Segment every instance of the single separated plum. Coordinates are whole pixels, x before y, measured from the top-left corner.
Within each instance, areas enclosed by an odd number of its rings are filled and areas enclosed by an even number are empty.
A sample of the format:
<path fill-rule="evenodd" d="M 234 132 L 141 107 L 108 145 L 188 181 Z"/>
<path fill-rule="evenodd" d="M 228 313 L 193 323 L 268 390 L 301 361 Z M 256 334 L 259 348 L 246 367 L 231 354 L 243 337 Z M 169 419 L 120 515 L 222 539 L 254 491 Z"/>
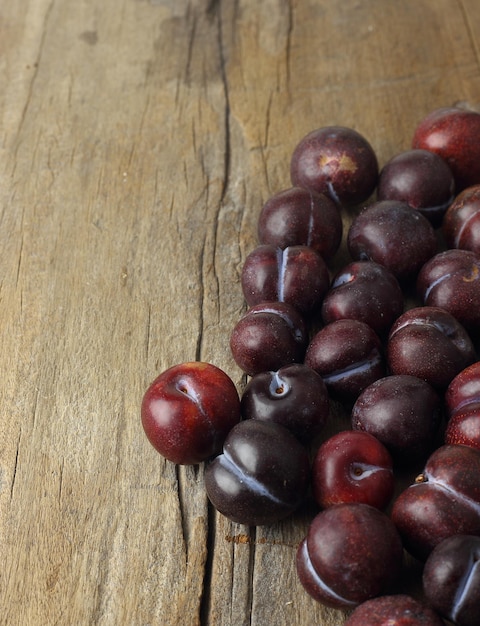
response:
<path fill-rule="evenodd" d="M 231 352 L 235 361 L 244 372 L 251 376 L 264 371 L 278 370 L 284 365 L 303 362 L 305 352 L 308 342 L 307 328 L 304 319 L 294 307 L 286 303 L 276 302 L 270 302 L 257 305 L 249 309 L 240 319 L 235 326 L 231 334 L 230 341 Z"/>
<path fill-rule="evenodd" d="M 323 429 L 329 415 L 329 401 L 328 392 L 321 376 L 312 369 L 303 364 L 293 364 L 282 367 L 277 371 L 262 372 L 250 379 L 241 397 L 241 412 L 243 419 L 257 419 L 270 422 L 276 422 L 287 428 L 304 444 L 311 443 Z"/>
<path fill-rule="evenodd" d="M 403 594 L 395 594 L 382 596 L 369 600 L 359 605 L 347 619 L 344 626 L 445 626 L 444 622 L 432 608 L 409 595 Z"/>
<path fill-rule="evenodd" d="M 415 376 L 426 381 L 438 391 L 444 391 L 456 375 L 463 369 L 475 361 L 475 350 L 472 342 L 467 332 L 459 322 L 452 315 L 442 308 L 431 306 L 410 308 L 399 317 L 392 327 L 389 335 L 387 347 L 387 361 L 392 374 L 403 374 Z"/>
<path fill-rule="evenodd" d="M 480 450 L 480 360 L 460 372 L 451 382 L 445 393 L 445 401 L 448 420 L 445 435 L 445 443 L 452 444 L 461 444 L 470 446 Z"/>
<path fill-rule="evenodd" d="M 218 453 L 221 449 L 225 438 L 233 426 L 240 421 L 240 399 L 235 385 L 226 373 L 212 364 L 201 362 L 188 362 L 171 367 L 159 375 L 150 385 L 144 395 L 141 407 L 141 419 L 146 436 L 156 450 L 167 459 L 178 464 L 197 464 Z"/>
<path fill-rule="evenodd" d="M 393 494 L 394 486 L 393 465 L 391 456 L 383 444 L 375 437 L 366 432 L 349 430 L 337 433 L 329 438 L 320 445 L 315 456 L 312 467 L 312 489 L 315 500 L 322 509 L 343 502 L 362 502 L 383 510 L 390 501 Z"/>
<path fill-rule="evenodd" d="M 353 129 L 340 126 L 327 126 L 312 131 L 301 140 L 293 152 L 290 168 L 292 184 L 327 195 L 339 206 L 355 205 L 364 201 L 373 193 L 378 180 L 378 161 L 372 146 L 362 135 Z"/>
<path fill-rule="evenodd" d="M 403 292 L 395 276 L 385 267 L 372 261 L 357 261 L 348 264 L 335 275 L 328 291 L 323 299 L 321 311 L 323 322 L 327 324 L 340 319 L 355 319 L 366 323 L 380 336 L 385 336 L 396 319 L 403 312 L 404 304 Z"/>
<path fill-rule="evenodd" d="M 367 432 L 374 436 L 388 449 L 396 463 L 403 465 L 410 465 L 420 460 L 424 461 L 432 450 L 441 420 L 441 398 L 428 383 L 415 376 L 405 375 L 390 375 L 374 382 L 362 392 L 354 404 L 351 415 L 352 429 Z"/>
<path fill-rule="evenodd" d="M 310 316 L 316 310 L 320 308 L 322 300 L 330 285 L 330 278 L 328 269 L 325 262 L 319 254 L 307 246 L 290 246 L 284 249 L 265 244 L 257 247 L 248 255 L 242 268 L 241 283 L 244 296 L 247 303 L 250 307 L 265 302 L 276 301 L 285 302 L 293 306 L 304 316 Z"/>
<path fill-rule="evenodd" d="M 435 253 L 437 249 L 437 241 L 433 227 L 429 221 L 419 212 L 404 202 L 391 200 L 377 201 L 363 209 L 354 219 L 349 229 L 347 237 L 347 244 L 351 257 L 355 260 L 369 260 L 383 265 L 403 284 L 415 279 L 419 270 Z"/>
<path fill-rule="evenodd" d="M 454 176 L 457 193 L 470 186 L 480 183 L 480 114 L 471 110 L 467 110 L 457 107 L 443 107 L 430 112 L 418 125 L 414 132 L 412 147 L 416 149 L 423 149 L 433 152 L 443 158 L 449 166 Z"/>
<path fill-rule="evenodd" d="M 331 260 L 340 246 L 343 229 L 343 224 L 339 209 L 329 197 L 304 188 L 294 187 L 280 192 L 269 198 L 263 206 L 258 221 L 258 236 L 260 244 L 267 244 L 282 248 L 298 245 L 304 245 L 313 249 L 324 258 L 327 262 Z"/>
<path fill-rule="evenodd" d="M 472 251 L 480 257 L 480 184 L 466 189 L 457 196 L 448 208 L 443 218 L 442 229 L 448 248 L 462 249 Z"/>
<path fill-rule="evenodd" d="M 388 516 L 376 508 L 362 503 L 343 503 L 327 508 L 316 516 L 309 527 L 307 535 L 298 548 L 296 562 L 299 579 L 306 591 L 317 601 L 333 608 L 352 608 L 369 599 L 388 592 L 398 579 L 402 566 L 402 545 L 400 537 L 394 525 Z"/>
<path fill-rule="evenodd" d="M 436 545 L 448 537 L 460 534 L 471 534 L 480 537 L 480 451 L 470 447 L 461 445 L 445 445 L 440 447 L 431 454 L 422 473 L 394 501 L 391 516 L 402 538 L 404 546 L 412 555 L 421 560 L 425 560 Z"/>
<path fill-rule="evenodd" d="M 425 562 L 422 579 L 424 592 L 429 603 L 438 613 L 458 626 L 478 626 L 480 617 L 480 537 L 468 535 L 456 535 L 446 539 L 435 547 Z"/>
<path fill-rule="evenodd" d="M 453 175 L 447 163 L 438 155 L 430 151 L 418 149 L 411 149 L 396 155 L 385 164 L 380 173 L 376 196 L 379 201 L 388 200 L 393 200 L 405 202 L 425 216 L 434 226 L 439 226 L 443 216 L 454 198 L 455 187 Z"/>
<path fill-rule="evenodd" d="M 217 510 L 232 521 L 247 525 L 267 525 L 279 521 L 293 512 L 304 500 L 309 480 L 310 467 L 307 451 L 289 431 L 279 424 L 257 420 L 247 420 L 239 423 L 232 429 L 225 440 L 223 453 L 210 462 L 205 471 L 205 484 L 208 497 Z"/>
<path fill-rule="evenodd" d="M 425 263 L 418 275 L 417 282 L 417 292 L 425 305 L 443 308 L 453 316 L 473 335 L 480 335 L 480 257 L 473 252 L 465 250 L 446 250 L 435 255 Z"/>

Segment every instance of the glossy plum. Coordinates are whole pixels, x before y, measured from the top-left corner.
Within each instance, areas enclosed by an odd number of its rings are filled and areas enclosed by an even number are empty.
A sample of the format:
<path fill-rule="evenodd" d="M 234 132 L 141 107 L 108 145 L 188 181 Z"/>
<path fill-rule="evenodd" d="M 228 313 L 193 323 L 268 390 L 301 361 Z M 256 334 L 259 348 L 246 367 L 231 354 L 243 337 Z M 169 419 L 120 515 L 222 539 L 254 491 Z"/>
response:
<path fill-rule="evenodd" d="M 480 114 L 474 111 L 455 107 L 444 107 L 432 111 L 421 120 L 414 132 L 412 147 L 416 149 L 423 149 L 433 152 L 443 158 L 449 166 L 454 176 L 457 193 L 467 187 L 480 183 Z"/>
<path fill-rule="evenodd" d="M 362 135 L 353 129 L 340 126 L 329 126 L 314 130 L 305 136 L 296 147 L 292 155 L 290 170 L 292 184 L 329 196 L 337 205 L 346 206 L 364 202 L 373 192 L 378 180 L 378 161 L 372 146 Z"/>
<path fill-rule="evenodd" d="M 434 229 L 430 222 L 418 211 L 414 209 L 404 202 L 389 200 L 376 202 L 363 209 L 352 222 L 347 235 L 347 244 L 351 257 L 355 260 L 369 260 L 383 265 L 403 284 L 414 279 L 421 268 L 437 251 L 437 241 Z"/>
<path fill-rule="evenodd" d="M 445 443 L 468 445 L 480 449 L 480 363 L 479 360 L 458 374 L 451 382 L 445 394 L 445 401 L 448 420 L 445 435 Z"/>
<path fill-rule="evenodd" d="M 480 537 L 468 535 L 458 535 L 446 539 L 436 546 L 427 559 L 424 567 L 422 580 L 424 593 L 429 603 L 438 613 L 458 626 L 478 626 L 480 614 Z"/>
<path fill-rule="evenodd" d="M 385 164 L 380 173 L 377 189 L 377 197 L 378 201 L 393 200 L 405 202 L 422 213 L 434 226 L 439 226 L 442 218 L 454 198 L 455 186 L 453 175 L 447 163 L 438 155 L 430 151 L 418 149 L 411 149 L 396 155 Z"/>
<path fill-rule="evenodd" d="M 469 250 L 480 256 L 480 185 L 476 185 L 466 189 L 457 196 L 448 208 L 443 218 L 442 229 L 448 247 L 451 248 Z"/>
<path fill-rule="evenodd" d="M 333 258 L 339 247 L 341 242 L 343 227 L 340 211 L 333 201 L 324 194 L 318 194 L 313 191 L 299 187 L 292 187 L 276 194 L 267 200 L 261 210 L 258 222 L 258 237 L 261 244 L 267 244 L 282 248 L 298 245 L 304 245 L 313 249 L 328 262 Z"/>
<path fill-rule="evenodd" d="M 417 377 L 424 380 L 437 390 L 444 391 L 456 375 L 475 360 L 475 350 L 469 335 L 463 327 L 452 315 L 442 308 L 429 306 L 411 308 L 401 315 L 393 325 L 389 335 L 387 349 L 387 361 L 392 374 L 405 374 Z"/>
<path fill-rule="evenodd" d="M 366 323 L 356 320 L 345 319 L 332 322 L 316 333 L 308 346 L 305 357 L 305 364 L 318 372 L 323 379 L 330 393 L 335 397 L 351 400 L 356 398 L 365 387 L 385 375 L 386 371 L 385 361 L 380 340 L 374 331 Z"/>
<path fill-rule="evenodd" d="M 290 246 L 284 249 L 265 244 L 257 247 L 246 257 L 241 276 L 241 283 L 244 296 L 248 305 L 253 306 L 266 302 L 274 301 L 285 302 L 295 307 L 302 315 L 309 316 L 317 309 L 319 309 L 324 296 L 330 285 L 330 275 L 325 262 L 319 254 L 307 246 Z"/>
<path fill-rule="evenodd" d="M 342 431 L 332 436 L 322 443 L 318 449 L 312 465 L 312 489 L 315 500 L 320 507 L 324 508 L 344 502 L 361 502 L 383 510 L 391 500 L 394 488 L 394 480 L 392 459 L 388 451 L 378 439 L 366 432 L 356 431 Z"/>
<path fill-rule="evenodd" d="M 321 311 L 323 322 L 327 324 L 340 319 L 355 319 L 368 324 L 379 336 L 383 336 L 389 331 L 392 324 L 403 311 L 404 305 L 404 297 L 400 286 L 394 275 L 386 267 L 371 261 L 356 261 L 346 265 L 335 275 L 329 289 L 323 299 Z"/>
<path fill-rule="evenodd" d="M 352 429 L 368 432 L 382 442 L 391 454 L 395 462 L 402 465 L 409 465 L 420 460 L 424 461 L 432 450 L 440 424 L 442 403 L 440 397 L 428 383 L 414 376 L 406 375 L 391 375 L 378 380 L 365 389 L 354 404 L 351 415 Z"/>
<path fill-rule="evenodd" d="M 159 375 L 150 385 L 144 395 L 141 407 L 141 418 L 143 427 L 147 437 L 156 450 L 167 459 L 178 464 L 197 464 L 218 453 L 221 449 L 224 440 L 230 430 L 240 419 L 240 400 L 235 385 L 226 373 L 212 364 L 200 362 L 188 362 L 171 367 Z"/>
<path fill-rule="evenodd" d="M 381 596 L 367 601 L 357 607 L 345 622 L 345 626 L 445 626 L 444 622 L 440 617 L 432 608 L 409 595 L 403 594 Z"/>
<path fill-rule="evenodd" d="M 444 445 L 435 450 L 428 459 L 423 471 L 412 484 L 403 491 L 394 502 L 391 515 L 392 519 L 399 531 L 405 547 L 412 555 L 421 560 L 425 560 L 436 545 L 448 537 L 460 534 L 469 534 L 480 536 L 480 451 L 470 447 L 461 445 Z"/>
<path fill-rule="evenodd" d="M 294 307 L 286 303 L 270 302 L 251 307 L 240 319 L 235 326 L 231 334 L 230 341 L 231 352 L 236 362 L 243 371 L 251 376 L 266 371 L 276 371 L 286 364 L 303 362 L 305 352 L 308 342 L 307 328 L 304 319 Z"/>
<path fill-rule="evenodd" d="M 239 423 L 231 430 L 224 443 L 223 453 L 216 457 L 205 469 L 205 484 L 208 497 L 217 510 L 232 521 L 247 525 L 267 525 L 277 522 L 292 513 L 304 500 L 309 480 L 310 467 L 307 451 L 288 430 L 279 424 L 257 420 L 247 420 Z"/>
<path fill-rule="evenodd" d="M 310 368 L 303 364 L 292 364 L 283 367 L 276 371 L 262 372 L 250 379 L 241 397 L 241 412 L 243 419 L 255 419 L 278 423 L 290 430 L 303 444 L 311 443 L 322 431 L 328 419 L 330 407 L 328 392 L 321 376 Z"/>
<path fill-rule="evenodd" d="M 343 503 L 328 508 L 318 514 L 311 523 L 306 536 L 298 548 L 296 561 L 298 576 L 305 590 L 316 600 L 328 606 L 339 608 L 352 608 L 369 599 L 389 591 L 397 580 L 402 566 L 402 545 L 398 532 L 388 516 L 376 508 L 362 503 Z"/>
<path fill-rule="evenodd" d="M 473 252 L 464 250 L 446 250 L 435 255 L 422 267 L 417 280 L 417 292 L 425 305 L 443 308 L 456 318 L 467 330 L 475 335 L 480 334 L 480 257 Z"/>

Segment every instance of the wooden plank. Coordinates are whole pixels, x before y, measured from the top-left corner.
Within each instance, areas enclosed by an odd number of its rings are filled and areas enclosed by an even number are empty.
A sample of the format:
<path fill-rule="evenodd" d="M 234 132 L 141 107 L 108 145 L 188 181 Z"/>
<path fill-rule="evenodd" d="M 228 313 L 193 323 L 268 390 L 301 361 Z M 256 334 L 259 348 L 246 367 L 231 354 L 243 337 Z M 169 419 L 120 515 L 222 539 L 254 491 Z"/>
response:
<path fill-rule="evenodd" d="M 328 124 L 352 125 L 370 139 L 382 163 L 399 150 L 407 148 L 414 126 L 430 109 L 458 101 L 480 107 L 479 54 L 480 9 L 474 0 L 330 1 L 106 0 L 102 1 L 20 0 L 0 6 L 1 323 L 0 530 L 0 596 L 3 624 L 108 624 L 335 625 L 344 622 L 343 613 L 323 608 L 305 595 L 296 578 L 293 555 L 313 513 L 310 506 L 275 527 L 251 529 L 229 522 L 209 508 L 203 485 L 203 468 L 177 468 L 161 459 L 146 440 L 139 422 L 139 403 L 148 382 L 166 367 L 191 358 L 211 361 L 227 371 L 241 390 L 245 379 L 229 355 L 228 335 L 244 308 L 238 277 L 244 258 L 256 244 L 256 221 L 263 202 L 274 192 L 289 186 L 289 157 L 296 143 L 309 129 Z"/>

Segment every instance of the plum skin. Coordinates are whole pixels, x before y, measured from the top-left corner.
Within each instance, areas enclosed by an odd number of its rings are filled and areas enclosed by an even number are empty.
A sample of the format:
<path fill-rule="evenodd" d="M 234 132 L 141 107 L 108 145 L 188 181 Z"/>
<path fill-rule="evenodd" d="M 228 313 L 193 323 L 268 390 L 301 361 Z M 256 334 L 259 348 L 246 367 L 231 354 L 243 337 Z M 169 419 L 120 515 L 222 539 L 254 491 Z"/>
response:
<path fill-rule="evenodd" d="M 382 596 L 365 601 L 354 610 L 345 622 L 345 626 L 445 626 L 444 622 L 434 610 L 429 606 L 406 594 L 395 594 Z"/>
<path fill-rule="evenodd" d="M 317 450 L 312 466 L 312 489 L 315 500 L 322 509 L 343 502 L 362 502 L 383 510 L 389 502 L 393 494 L 394 486 L 393 464 L 391 456 L 383 444 L 375 437 L 367 432 L 357 431 L 342 431 L 325 440 Z"/>
<path fill-rule="evenodd" d="M 388 161 L 380 172 L 377 193 L 377 200 L 397 200 L 405 202 L 422 213 L 434 226 L 439 226 L 443 216 L 454 198 L 455 186 L 453 175 L 447 163 L 438 155 L 430 151 L 419 149 L 411 149 L 398 154 Z"/>
<path fill-rule="evenodd" d="M 296 146 L 291 158 L 290 171 L 292 184 L 324 194 L 333 199 L 336 204 L 342 206 L 350 206 L 363 202 L 373 193 L 378 177 L 378 161 L 372 146 L 360 133 L 350 128 L 339 126 L 328 126 L 311 131 Z"/>
<path fill-rule="evenodd" d="M 402 567 L 403 551 L 401 540 L 395 526 L 387 515 L 376 508 L 366 504 L 356 502 L 338 504 L 328 508 L 318 514 L 311 523 L 306 536 L 297 549 L 296 563 L 298 576 L 307 593 L 319 602 L 333 608 L 352 608 L 364 601 L 388 591 L 397 580 Z"/>
<path fill-rule="evenodd" d="M 416 376 L 426 381 L 438 391 L 444 391 L 456 375 L 475 360 L 475 349 L 470 337 L 465 329 L 456 318 L 443 308 L 436 306 L 422 306 L 409 309 L 398 318 L 391 328 L 387 345 L 387 361 L 392 374 L 404 374 Z"/>
<path fill-rule="evenodd" d="M 389 375 L 373 383 L 362 392 L 354 404 L 351 415 L 352 429 L 368 432 L 379 440 L 388 449 L 396 464 L 405 466 L 425 459 L 432 450 L 441 419 L 441 400 L 439 394 L 425 381 L 415 376 L 407 375 Z"/>
<path fill-rule="evenodd" d="M 412 143 L 412 148 L 429 150 L 441 156 L 448 164 L 453 174 L 457 193 L 470 186 L 480 183 L 480 114 L 474 111 L 465 110 L 458 107 L 444 107 L 432 111 L 421 120 L 414 132 Z"/>
<path fill-rule="evenodd" d="M 327 324 L 340 319 L 356 319 L 366 323 L 381 337 L 387 334 L 396 318 L 403 312 L 404 304 L 404 298 L 402 290 L 396 278 L 386 267 L 372 261 L 355 261 L 347 264 L 335 275 L 328 290 L 323 299 L 321 310 L 323 323 Z"/>
<path fill-rule="evenodd" d="M 282 191 L 270 197 L 263 206 L 258 221 L 258 239 L 261 244 L 269 244 L 283 249 L 289 246 L 304 245 L 313 249 L 328 262 L 332 259 L 340 246 L 343 230 L 343 224 L 339 209 L 329 197 L 301 187 L 293 187 Z"/>
<path fill-rule="evenodd" d="M 271 524 L 277 522 L 291 514 L 302 502 L 305 496 L 310 476 L 310 466 L 307 452 L 291 432 L 279 424 L 252 419 L 243 421 L 234 426 L 225 439 L 222 453 L 208 464 L 205 471 L 205 485 L 208 497 L 215 508 L 228 519 L 237 523 L 254 526 Z"/>
<path fill-rule="evenodd" d="M 321 376 L 312 369 L 303 364 L 294 363 L 283 367 L 276 371 L 261 372 L 250 379 L 241 396 L 241 413 L 243 419 L 257 419 L 281 424 L 289 430 L 304 444 L 311 443 L 320 433 L 328 420 L 330 408 L 328 392 Z"/>
<path fill-rule="evenodd" d="M 471 251 L 456 249 L 450 249 L 436 254 L 427 261 L 421 269 L 417 278 L 417 292 L 425 305 L 443 308 L 456 318 L 472 335 L 480 334 L 480 257 Z"/>
<path fill-rule="evenodd" d="M 330 286 L 330 275 L 326 264 L 322 257 L 310 247 L 301 245 L 289 246 L 284 249 L 266 244 L 257 247 L 248 255 L 242 269 L 241 280 L 242 290 L 246 301 L 249 306 L 254 306 L 263 302 L 274 301 L 286 302 L 297 308 L 302 315 L 309 316 L 320 307 L 323 297 Z"/>
<path fill-rule="evenodd" d="M 358 320 L 346 319 L 341 319 L 328 324 L 315 334 L 308 346 L 305 356 L 305 363 L 320 374 L 332 396 L 348 400 L 356 399 L 363 389 L 376 380 L 385 375 L 385 361 L 380 340 L 378 336 L 369 325 Z"/>
<path fill-rule="evenodd" d="M 459 534 L 468 534 L 480 536 L 480 451 L 467 446 L 446 444 L 434 451 L 426 462 L 424 470 L 411 485 L 401 492 L 393 504 L 391 517 L 400 533 L 406 550 L 421 561 L 425 561 L 435 546 L 448 537 Z"/>
<path fill-rule="evenodd" d="M 480 256 L 480 185 L 476 185 L 466 189 L 457 196 L 448 208 L 444 216 L 442 224 L 442 230 L 448 247 L 469 250 Z"/>
<path fill-rule="evenodd" d="M 480 537 L 468 535 L 456 535 L 444 540 L 434 548 L 425 562 L 422 579 L 424 593 L 431 606 L 442 616 L 460 626 L 477 626 L 480 612 Z"/>
<path fill-rule="evenodd" d="M 433 226 L 421 213 L 404 202 L 392 200 L 376 201 L 365 208 L 356 216 L 351 224 L 347 234 L 347 247 L 353 260 L 370 260 L 386 267 L 399 281 L 403 285 L 414 279 L 421 268 L 437 251 L 437 241 Z"/>
<path fill-rule="evenodd" d="M 452 380 L 445 393 L 445 403 L 447 411 L 447 427 L 445 433 L 445 443 L 469 445 L 480 450 L 480 362 L 478 361 L 463 370 Z"/>
<path fill-rule="evenodd" d="M 141 406 L 141 420 L 146 436 L 155 449 L 168 460 L 177 464 L 198 464 L 218 453 L 226 436 L 233 426 L 240 421 L 240 399 L 234 383 L 224 371 L 210 363 L 198 362 L 186 362 L 169 368 L 159 375 L 150 385 L 144 395 Z"/>
<path fill-rule="evenodd" d="M 233 357 L 239 367 L 247 374 L 252 376 L 264 371 L 277 370 L 286 364 L 303 362 L 305 352 L 308 342 L 307 328 L 303 317 L 293 306 L 283 302 L 266 302 L 252 307 L 244 314 L 233 328 L 230 338 L 230 346 Z"/>

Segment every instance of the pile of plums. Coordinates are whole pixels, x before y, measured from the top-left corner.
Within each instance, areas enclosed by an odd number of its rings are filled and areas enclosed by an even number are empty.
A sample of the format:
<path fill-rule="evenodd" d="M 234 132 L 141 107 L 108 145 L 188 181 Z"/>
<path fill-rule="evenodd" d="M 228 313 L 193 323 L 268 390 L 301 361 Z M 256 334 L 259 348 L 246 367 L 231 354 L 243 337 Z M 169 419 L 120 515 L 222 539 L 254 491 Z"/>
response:
<path fill-rule="evenodd" d="M 248 254 L 241 272 L 241 286 L 248 309 L 231 331 L 230 348 L 235 361 L 247 377 L 241 395 L 227 374 L 211 363 L 189 362 L 171 367 L 157 377 L 146 391 L 141 408 L 142 423 L 149 441 L 167 460 L 180 464 L 205 463 L 205 484 L 210 503 L 233 522 L 249 525 L 271 524 L 287 517 L 310 497 L 317 511 L 296 554 L 297 573 L 306 592 L 324 605 L 351 611 L 347 625 L 419 624 L 438 625 L 446 619 L 460 626 L 480 624 L 480 318 L 480 113 L 455 107 L 433 111 L 421 121 L 414 133 L 411 148 L 391 158 L 380 171 L 372 145 L 355 130 L 335 125 L 309 132 L 295 147 L 290 164 L 291 186 L 268 199 L 258 215 L 258 246 Z M 399 588 L 406 553 L 423 567 L 422 598 L 413 598 Z M 333 403 L 339 403 L 349 417 L 350 425 L 325 436 Z M 343 267 L 333 270 L 343 237 L 350 258 Z M 345 233 L 343 213 L 352 218 Z M 398 476 L 411 476 L 407 484 L 399 484 Z"/>

